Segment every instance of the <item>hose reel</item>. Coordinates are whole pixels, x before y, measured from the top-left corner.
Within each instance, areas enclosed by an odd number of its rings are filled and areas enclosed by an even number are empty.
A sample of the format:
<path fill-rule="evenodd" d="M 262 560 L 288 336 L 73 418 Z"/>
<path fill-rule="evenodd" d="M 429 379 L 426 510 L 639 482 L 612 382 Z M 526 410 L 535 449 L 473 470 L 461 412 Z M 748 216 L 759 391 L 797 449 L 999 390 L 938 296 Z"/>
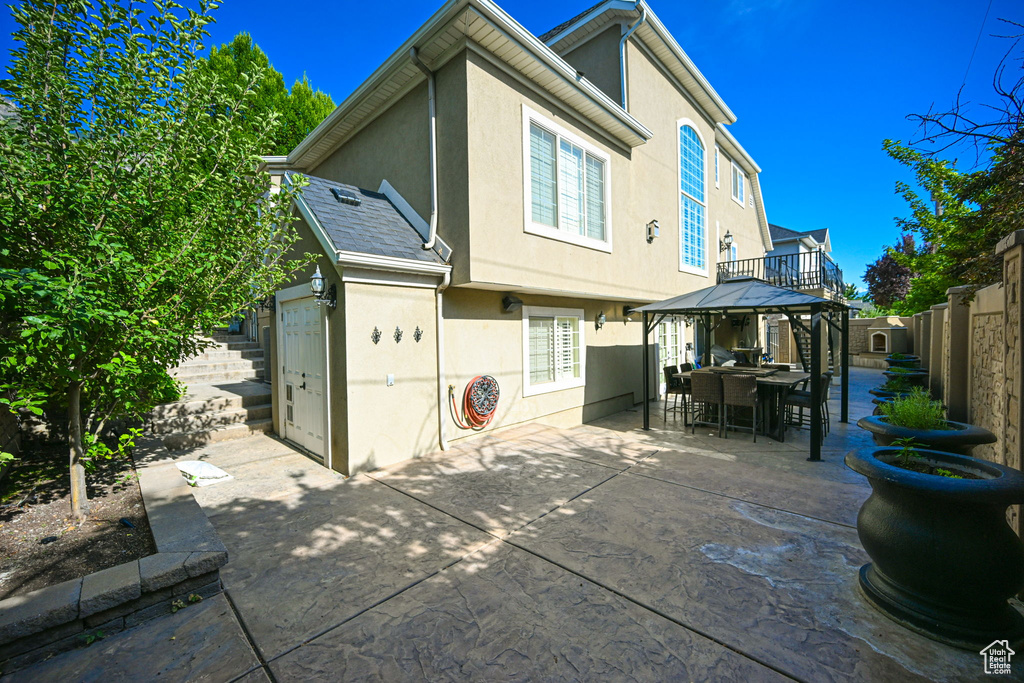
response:
<path fill-rule="evenodd" d="M 489 424 L 494 416 L 500 395 L 500 390 L 497 380 L 491 376 L 484 375 L 476 377 L 467 384 L 464 394 L 462 410 L 463 416 L 460 420 L 459 410 L 455 400 L 453 385 L 449 385 L 449 393 L 453 417 L 460 428 L 465 429 L 481 430 Z"/>

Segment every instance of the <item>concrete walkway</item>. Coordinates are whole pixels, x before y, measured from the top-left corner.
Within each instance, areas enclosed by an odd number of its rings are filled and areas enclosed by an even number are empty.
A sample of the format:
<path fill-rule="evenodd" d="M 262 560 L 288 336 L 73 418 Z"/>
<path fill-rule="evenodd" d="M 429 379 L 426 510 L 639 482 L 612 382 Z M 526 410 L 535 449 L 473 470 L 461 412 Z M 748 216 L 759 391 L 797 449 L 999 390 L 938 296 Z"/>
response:
<path fill-rule="evenodd" d="M 807 435 L 794 435 L 785 444 L 735 433 L 721 440 L 705 429 L 692 435 L 671 417 L 663 427 L 659 406 L 650 433 L 638 429 L 641 413 L 631 410 L 570 431 L 529 424 L 477 438 L 438 455 L 345 480 L 268 436 L 213 444 L 184 457 L 205 459 L 233 473 L 235 480 L 195 491 L 229 551 L 231 560 L 222 571 L 226 594 L 22 672 L 14 680 L 198 680 L 229 681 L 506 679 L 515 680 L 973 680 L 982 676 L 981 656 L 943 646 L 905 630 L 877 614 L 857 593 L 857 570 L 866 560 L 854 527 L 858 508 L 871 489 L 841 463 L 846 450 L 871 442 L 855 425 L 838 425 L 838 403 L 832 402 L 833 427 L 821 463 L 807 462 Z M 879 372 L 855 369 L 851 386 L 851 423 L 872 409 L 865 389 L 879 382 Z"/>

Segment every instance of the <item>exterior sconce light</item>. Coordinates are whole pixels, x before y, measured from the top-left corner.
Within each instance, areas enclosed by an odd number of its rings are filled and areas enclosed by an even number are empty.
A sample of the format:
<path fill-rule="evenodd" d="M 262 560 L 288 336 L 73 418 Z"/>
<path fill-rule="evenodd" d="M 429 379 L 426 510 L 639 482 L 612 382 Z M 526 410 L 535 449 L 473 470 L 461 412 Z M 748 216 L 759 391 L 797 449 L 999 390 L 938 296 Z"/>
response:
<path fill-rule="evenodd" d="M 316 271 L 312 277 L 310 283 L 312 292 L 318 305 L 326 305 L 332 309 L 336 308 L 336 285 L 332 284 L 325 291 L 325 279 L 320 270 L 318 265 Z"/>
<path fill-rule="evenodd" d="M 729 250 L 732 245 L 734 240 L 730 232 L 727 230 L 726 234 L 720 241 L 720 252 L 724 252 Z"/>
<path fill-rule="evenodd" d="M 522 300 L 510 294 L 503 297 L 502 302 L 503 308 L 505 312 L 512 312 L 521 310 L 523 304 Z"/>
<path fill-rule="evenodd" d="M 596 329 L 601 329 L 606 322 L 606 314 L 602 311 L 597 315 L 595 323 L 596 325 Z"/>
<path fill-rule="evenodd" d="M 625 320 L 632 320 L 633 308 L 629 305 L 624 305 L 622 309 L 622 314 Z"/>
<path fill-rule="evenodd" d="M 657 220 L 652 220 L 646 225 L 647 235 L 647 241 L 649 244 L 652 243 L 655 238 L 659 236 L 660 232 L 660 228 L 659 224 Z"/>

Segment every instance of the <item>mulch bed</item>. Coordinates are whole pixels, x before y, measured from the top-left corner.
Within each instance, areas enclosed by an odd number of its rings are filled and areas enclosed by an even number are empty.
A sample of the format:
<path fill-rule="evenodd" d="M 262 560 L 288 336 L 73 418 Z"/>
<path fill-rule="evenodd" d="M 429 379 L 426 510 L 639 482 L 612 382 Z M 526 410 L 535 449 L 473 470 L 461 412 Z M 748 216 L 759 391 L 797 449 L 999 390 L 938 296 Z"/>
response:
<path fill-rule="evenodd" d="M 22 594 L 156 553 L 133 464 L 126 458 L 99 461 L 94 472 L 87 472 L 87 490 L 90 507 L 85 520 L 80 524 L 71 517 L 67 448 L 62 444 L 24 442 L 20 458 L 0 483 L 0 599 Z M 121 522 L 122 518 L 128 520 L 134 528 Z"/>

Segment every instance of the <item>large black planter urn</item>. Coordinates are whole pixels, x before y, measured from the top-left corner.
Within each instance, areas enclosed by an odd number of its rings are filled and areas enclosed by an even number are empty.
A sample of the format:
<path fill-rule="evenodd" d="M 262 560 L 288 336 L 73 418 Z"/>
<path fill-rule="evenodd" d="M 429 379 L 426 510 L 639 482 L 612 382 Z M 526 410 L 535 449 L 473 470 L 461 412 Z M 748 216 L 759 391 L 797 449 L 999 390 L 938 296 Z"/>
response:
<path fill-rule="evenodd" d="M 889 423 L 885 416 L 866 416 L 857 421 L 857 425 L 871 433 L 875 443 L 880 446 L 889 446 L 897 439 L 910 437 L 923 446 L 937 450 L 967 455 L 974 446 L 982 444 L 993 443 L 997 440 L 995 435 L 986 429 L 969 424 L 952 421 L 944 422 L 951 429 L 937 430 L 925 430 L 896 426 Z"/>
<path fill-rule="evenodd" d="M 890 355 L 884 359 L 889 367 L 895 367 L 918 368 L 921 362 L 920 357 L 914 355 L 904 354 L 902 358 L 895 358 Z"/>
<path fill-rule="evenodd" d="M 869 393 L 879 398 L 907 397 L 911 395 L 911 391 L 887 391 L 879 388 L 869 389 Z"/>
<path fill-rule="evenodd" d="M 911 368 L 909 372 L 895 372 L 891 370 L 884 371 L 883 375 L 888 379 L 899 377 L 906 379 L 912 385 L 927 388 L 929 375 L 927 369 L 917 368 Z"/>
<path fill-rule="evenodd" d="M 1008 505 L 1024 503 L 1024 475 L 1018 470 L 961 455 L 919 449 L 922 461 L 956 472 L 971 472 L 981 479 L 955 479 L 903 469 L 892 464 L 899 450 L 892 448 L 869 448 L 851 451 L 844 460 L 851 469 L 867 477 L 873 492 L 859 512 L 857 526 L 859 538 L 872 562 L 860 568 L 860 587 L 869 602 L 891 619 L 928 637 L 976 652 L 996 639 L 1019 643 L 1024 637 L 1024 619 L 1007 601 L 1024 587 L 1024 545 L 1007 523 L 1005 513 Z"/>

